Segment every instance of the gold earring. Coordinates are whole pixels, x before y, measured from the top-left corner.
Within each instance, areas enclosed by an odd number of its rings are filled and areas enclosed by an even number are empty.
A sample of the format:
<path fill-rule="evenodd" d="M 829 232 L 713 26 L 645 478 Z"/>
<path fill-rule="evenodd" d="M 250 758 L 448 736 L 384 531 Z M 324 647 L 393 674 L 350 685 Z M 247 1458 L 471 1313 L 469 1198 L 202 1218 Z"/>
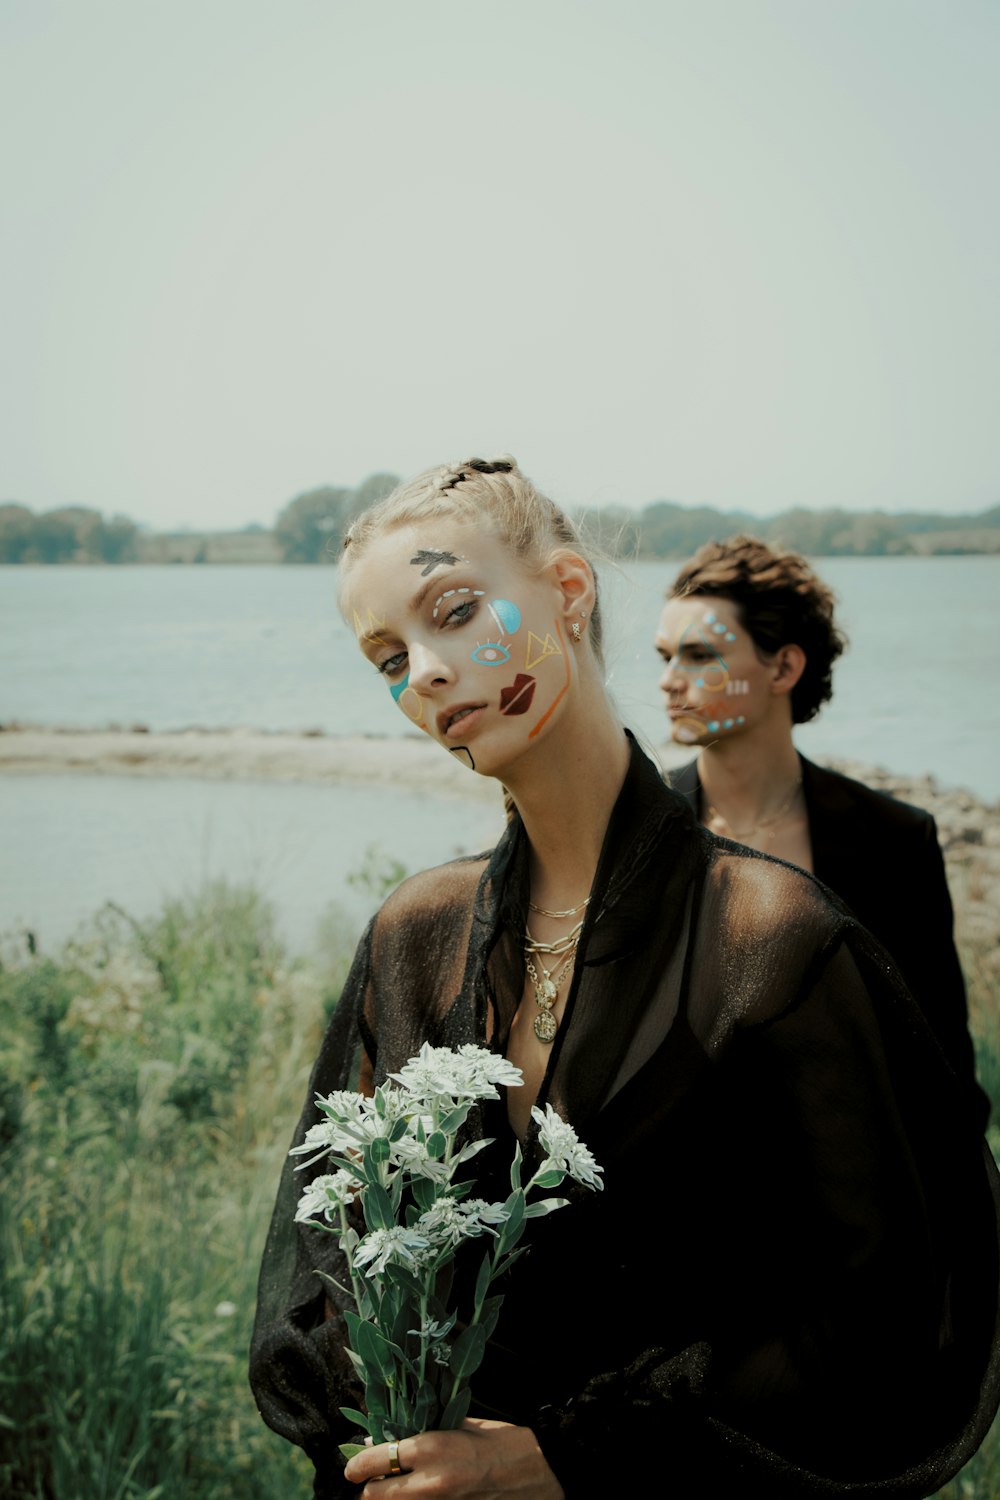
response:
<path fill-rule="evenodd" d="M 581 627 L 577 622 L 573 622 L 570 627 L 571 632 L 575 644 L 579 644 L 582 639 Z"/>

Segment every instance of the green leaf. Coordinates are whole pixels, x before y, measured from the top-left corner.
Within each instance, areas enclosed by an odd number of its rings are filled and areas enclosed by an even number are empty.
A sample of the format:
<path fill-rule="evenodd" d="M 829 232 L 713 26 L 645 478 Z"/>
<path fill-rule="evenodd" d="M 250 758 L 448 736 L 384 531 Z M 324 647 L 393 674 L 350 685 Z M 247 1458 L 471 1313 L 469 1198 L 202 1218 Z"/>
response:
<path fill-rule="evenodd" d="M 348 1407 L 341 1407 L 340 1410 L 344 1417 L 365 1431 L 370 1431 L 370 1424 L 368 1416 L 355 1409 Z M 347 1446 L 358 1446 L 356 1445 L 344 1445 Z"/>
<path fill-rule="evenodd" d="M 417 1179 L 412 1182 L 411 1187 L 413 1197 L 421 1212 L 426 1212 L 433 1206 L 436 1196 L 435 1185 L 426 1179 Z"/>
<path fill-rule="evenodd" d="M 427 1153 L 433 1159 L 440 1159 L 444 1157 L 447 1147 L 447 1139 L 444 1133 L 439 1130 L 435 1130 L 429 1137 L 427 1141 Z"/>
<path fill-rule="evenodd" d="M 557 1169 L 552 1169 L 540 1174 L 533 1179 L 532 1186 L 535 1187 L 545 1189 L 559 1186 L 566 1174 L 562 1171 Z"/>
<path fill-rule="evenodd" d="M 496 1295 L 486 1301 L 479 1321 L 484 1330 L 487 1341 L 492 1335 L 496 1327 L 504 1299 L 503 1295 Z"/>
<path fill-rule="evenodd" d="M 474 1304 L 476 1308 L 481 1307 L 487 1295 L 492 1275 L 492 1256 L 487 1252 L 481 1264 L 476 1283 Z"/>
<path fill-rule="evenodd" d="M 453 1134 L 465 1123 L 472 1105 L 464 1104 L 457 1107 L 446 1114 L 441 1121 L 438 1129 L 448 1135 Z"/>
<path fill-rule="evenodd" d="M 365 1193 L 363 1202 L 365 1219 L 369 1229 L 388 1229 L 394 1227 L 395 1222 L 389 1197 L 385 1190 L 374 1182 Z"/>
<path fill-rule="evenodd" d="M 384 1164 L 389 1160 L 391 1153 L 391 1146 L 388 1138 L 384 1136 L 377 1136 L 366 1148 L 366 1156 L 370 1152 L 371 1162 L 378 1164 Z"/>
<path fill-rule="evenodd" d="M 525 1213 L 525 1218 L 530 1219 L 540 1217 L 567 1205 L 570 1200 L 559 1198 L 550 1198 L 535 1202 L 528 1206 Z"/>
<path fill-rule="evenodd" d="M 449 1401 L 441 1417 L 439 1425 L 441 1430 L 452 1430 L 461 1426 L 467 1415 L 471 1401 L 471 1390 L 467 1386 L 457 1392 Z"/>
<path fill-rule="evenodd" d="M 433 1421 L 437 1406 L 437 1397 L 433 1386 L 428 1381 L 424 1381 L 420 1388 L 413 1410 L 413 1428 L 416 1433 L 426 1431 L 435 1425 Z"/>
<path fill-rule="evenodd" d="M 388 1139 L 391 1143 L 396 1143 L 407 1133 L 409 1122 L 405 1117 L 397 1120 L 391 1130 Z"/>
<path fill-rule="evenodd" d="M 343 1455 L 345 1462 L 349 1461 L 355 1456 L 366 1451 L 364 1444 L 346 1443 L 339 1445 L 339 1452 Z"/>
<path fill-rule="evenodd" d="M 484 1355 L 486 1340 L 485 1331 L 481 1324 L 474 1324 L 466 1328 L 454 1343 L 450 1368 L 455 1379 L 462 1380 L 466 1379 L 478 1369 Z"/>
<path fill-rule="evenodd" d="M 510 1171 L 510 1182 L 512 1191 L 518 1190 L 521 1185 L 521 1175 L 522 1155 L 520 1143 L 517 1143 Z"/>

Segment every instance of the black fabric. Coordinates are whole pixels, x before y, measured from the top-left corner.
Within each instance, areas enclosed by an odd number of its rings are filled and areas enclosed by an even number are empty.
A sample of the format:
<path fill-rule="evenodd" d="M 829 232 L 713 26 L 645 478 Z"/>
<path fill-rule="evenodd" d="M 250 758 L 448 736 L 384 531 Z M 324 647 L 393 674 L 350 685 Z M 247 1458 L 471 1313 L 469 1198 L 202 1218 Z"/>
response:
<path fill-rule="evenodd" d="M 991 1103 L 976 1081 L 974 1049 L 969 1032 L 965 986 L 953 936 L 953 910 L 934 818 L 927 811 L 875 790 L 851 778 L 816 765 L 799 756 L 815 877 L 836 892 L 857 918 L 891 954 L 960 1080 L 985 1130 Z M 684 796 L 700 820 L 702 813 L 702 792 L 695 760 L 666 773 L 667 784 Z"/>
<path fill-rule="evenodd" d="M 619 1494 L 626 1476 L 655 1453 L 672 1490 L 725 1483 L 727 1495 L 931 1495 L 981 1442 L 998 1404 L 996 1177 L 955 1078 L 884 951 L 811 876 L 708 834 L 633 743 L 630 769 L 607 831 L 565 1011 L 539 1096 L 571 1121 L 605 1168 L 605 1192 L 572 1191 L 570 1207 L 529 1224 L 530 1251 L 510 1272 L 500 1323 L 474 1387 L 479 1410 L 533 1427 L 569 1498 Z M 516 818 L 492 855 L 457 861 L 404 882 L 367 930 L 319 1058 L 295 1142 L 316 1119 L 312 1095 L 397 1070 L 425 1039 L 442 1046 L 484 1041 L 502 1052 L 524 982 L 521 944 L 528 898 L 527 840 Z M 261 1413 L 275 1429 L 307 1448 L 317 1467 L 317 1495 L 348 1495 L 334 1447 L 348 1435 L 337 1408 L 360 1400 L 339 1348 L 339 1324 L 316 1269 L 337 1269 L 333 1237 L 293 1224 L 294 1203 L 308 1175 L 288 1164 L 262 1265 L 251 1376 Z M 469 1123 L 498 1139 L 477 1161 L 478 1192 L 502 1197 L 513 1141 L 501 1103 Z"/>

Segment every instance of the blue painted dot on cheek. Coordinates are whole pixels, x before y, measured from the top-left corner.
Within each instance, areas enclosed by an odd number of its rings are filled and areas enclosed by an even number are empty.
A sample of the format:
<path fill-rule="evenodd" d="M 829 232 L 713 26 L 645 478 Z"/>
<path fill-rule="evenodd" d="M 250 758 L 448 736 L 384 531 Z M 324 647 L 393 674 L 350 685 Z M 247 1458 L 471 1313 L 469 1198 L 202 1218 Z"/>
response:
<path fill-rule="evenodd" d="M 728 718 L 723 721 L 723 729 L 729 729 L 733 727 L 734 723 L 733 719 Z"/>
<path fill-rule="evenodd" d="M 713 627 L 714 633 L 719 634 L 726 634 L 726 627 L 721 623 L 716 623 Z"/>
<path fill-rule="evenodd" d="M 741 715 L 737 717 L 736 722 L 737 725 L 743 725 L 745 722 L 745 717 Z"/>
<path fill-rule="evenodd" d="M 511 601 L 502 599 L 495 599 L 490 601 L 489 608 L 494 617 L 505 632 L 512 635 L 519 629 L 521 621 L 521 613 L 517 605 Z"/>
<path fill-rule="evenodd" d="M 710 624 L 714 622 L 716 618 L 713 612 L 710 611 L 705 613 L 704 618 L 705 623 Z"/>
<path fill-rule="evenodd" d="M 700 689 L 702 689 L 706 686 L 703 678 L 697 678 L 695 682 L 695 686 Z"/>
<path fill-rule="evenodd" d="M 720 728 L 720 725 L 718 721 L 713 720 L 708 722 L 706 726 L 709 732 L 718 732 Z"/>
<path fill-rule="evenodd" d="M 726 632 L 725 638 L 727 642 L 735 642 L 736 638 L 735 634 L 731 632 Z"/>
<path fill-rule="evenodd" d="M 407 673 L 404 679 L 397 684 L 390 684 L 390 691 L 394 700 L 398 703 L 401 696 L 406 690 L 409 684 L 409 674 Z"/>

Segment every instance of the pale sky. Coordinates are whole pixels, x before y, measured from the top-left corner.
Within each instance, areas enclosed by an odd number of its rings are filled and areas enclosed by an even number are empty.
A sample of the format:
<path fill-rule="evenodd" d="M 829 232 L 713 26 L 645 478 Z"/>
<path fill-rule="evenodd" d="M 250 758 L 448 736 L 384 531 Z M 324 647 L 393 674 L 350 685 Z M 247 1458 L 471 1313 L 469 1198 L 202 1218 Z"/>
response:
<path fill-rule="evenodd" d="M 267 525 L 294 494 L 325 483 L 354 485 L 375 469 L 409 474 L 431 463 L 507 451 L 564 504 L 645 504 L 659 497 L 768 514 L 790 506 L 976 511 L 1000 501 L 1000 197 L 1000 5 L 980 0 L 344 0 L 0 0 L 0 409 L 0 497 L 40 509 L 79 503 L 158 527 Z"/>

